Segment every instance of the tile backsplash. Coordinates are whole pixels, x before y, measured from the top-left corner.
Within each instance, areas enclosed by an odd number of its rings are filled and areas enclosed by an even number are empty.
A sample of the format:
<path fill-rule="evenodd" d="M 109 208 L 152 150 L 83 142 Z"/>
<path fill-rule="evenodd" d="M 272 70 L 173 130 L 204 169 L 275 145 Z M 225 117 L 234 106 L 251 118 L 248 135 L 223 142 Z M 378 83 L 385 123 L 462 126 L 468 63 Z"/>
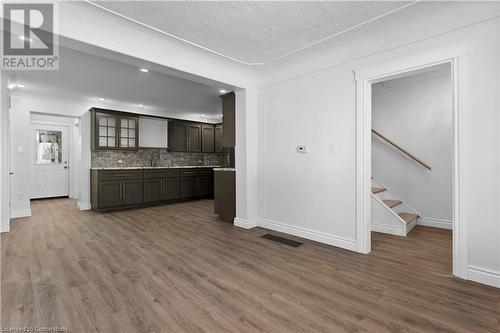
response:
<path fill-rule="evenodd" d="M 160 156 L 157 165 L 166 167 L 175 166 L 219 166 L 224 167 L 228 166 L 228 153 L 191 153 L 169 152 L 165 149 L 138 148 L 140 149 L 133 151 L 115 151 L 111 150 L 101 151 L 92 151 L 91 156 L 91 167 L 143 167 L 150 166 L 152 152 L 158 151 Z M 122 159 L 122 163 L 117 162 Z"/>

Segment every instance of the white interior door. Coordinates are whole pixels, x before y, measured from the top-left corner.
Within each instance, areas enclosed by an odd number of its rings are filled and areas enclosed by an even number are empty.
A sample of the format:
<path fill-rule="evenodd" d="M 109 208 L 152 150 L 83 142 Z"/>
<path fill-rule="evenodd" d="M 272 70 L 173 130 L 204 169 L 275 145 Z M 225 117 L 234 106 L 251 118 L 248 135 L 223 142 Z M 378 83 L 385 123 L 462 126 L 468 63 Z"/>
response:
<path fill-rule="evenodd" d="M 69 195 L 69 190 L 68 135 L 68 128 L 64 126 L 37 124 L 31 124 L 31 132 L 33 145 L 32 146 L 31 187 L 31 199 L 37 198 L 60 197 Z"/>

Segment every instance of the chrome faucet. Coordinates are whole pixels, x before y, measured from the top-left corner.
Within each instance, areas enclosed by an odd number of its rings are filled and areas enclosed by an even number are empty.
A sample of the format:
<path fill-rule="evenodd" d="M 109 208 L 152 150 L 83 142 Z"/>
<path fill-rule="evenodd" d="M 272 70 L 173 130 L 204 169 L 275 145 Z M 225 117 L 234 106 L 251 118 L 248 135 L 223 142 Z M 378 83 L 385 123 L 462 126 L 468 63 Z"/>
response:
<path fill-rule="evenodd" d="M 151 167 L 155 167 L 158 166 L 158 162 L 160 157 L 160 155 L 158 151 L 153 151 L 151 155 L 150 165 Z"/>

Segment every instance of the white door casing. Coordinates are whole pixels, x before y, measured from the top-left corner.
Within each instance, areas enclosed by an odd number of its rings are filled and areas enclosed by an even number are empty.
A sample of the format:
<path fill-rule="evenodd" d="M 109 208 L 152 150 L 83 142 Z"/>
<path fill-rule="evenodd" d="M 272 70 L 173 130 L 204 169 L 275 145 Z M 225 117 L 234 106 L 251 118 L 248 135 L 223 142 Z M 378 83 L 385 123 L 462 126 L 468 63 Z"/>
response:
<path fill-rule="evenodd" d="M 358 252 L 369 253 L 371 249 L 370 195 L 371 191 L 371 85 L 398 75 L 440 64 L 450 63 L 452 75 L 453 115 L 453 255 L 453 275 L 468 280 L 468 234 L 469 188 L 468 158 L 469 154 L 469 114 L 463 109 L 464 101 L 463 76 L 467 51 L 466 45 L 460 44 L 381 64 L 361 69 L 355 70 L 356 96 L 356 187 L 357 236 Z"/>
<path fill-rule="evenodd" d="M 31 138 L 31 146 L 30 153 L 32 157 L 30 158 L 31 164 L 30 170 L 31 178 L 30 182 L 31 186 L 30 197 L 32 199 L 40 198 L 61 197 L 69 195 L 69 161 L 68 148 L 69 142 L 68 131 L 68 127 L 64 126 L 32 123 L 30 132 Z M 53 139 L 43 139 L 43 141 L 48 140 L 52 142 L 39 142 L 40 134 L 45 138 L 49 137 Z"/>

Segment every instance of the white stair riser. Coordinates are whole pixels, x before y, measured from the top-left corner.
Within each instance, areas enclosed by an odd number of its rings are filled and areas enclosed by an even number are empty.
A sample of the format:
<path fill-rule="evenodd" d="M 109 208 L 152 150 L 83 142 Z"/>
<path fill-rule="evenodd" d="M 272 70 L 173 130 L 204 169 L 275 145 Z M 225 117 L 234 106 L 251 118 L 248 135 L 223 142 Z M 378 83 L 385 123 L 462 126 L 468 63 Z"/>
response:
<path fill-rule="evenodd" d="M 397 200 L 397 198 L 388 191 L 386 190 L 386 191 L 381 192 L 374 194 L 381 200 Z"/>

